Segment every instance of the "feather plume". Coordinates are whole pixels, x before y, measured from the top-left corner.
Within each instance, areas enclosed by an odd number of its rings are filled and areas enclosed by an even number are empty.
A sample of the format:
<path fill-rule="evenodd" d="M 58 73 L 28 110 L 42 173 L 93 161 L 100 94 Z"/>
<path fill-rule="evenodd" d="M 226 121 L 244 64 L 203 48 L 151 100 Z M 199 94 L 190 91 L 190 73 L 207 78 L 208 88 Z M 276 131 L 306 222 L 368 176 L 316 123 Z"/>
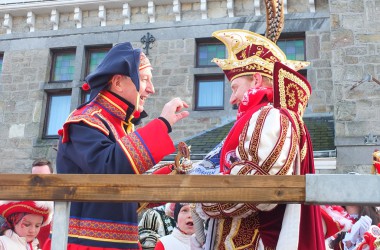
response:
<path fill-rule="evenodd" d="M 284 27 L 284 17 L 283 4 L 283 0 L 265 0 L 266 14 L 266 37 L 275 43 L 278 39 Z"/>

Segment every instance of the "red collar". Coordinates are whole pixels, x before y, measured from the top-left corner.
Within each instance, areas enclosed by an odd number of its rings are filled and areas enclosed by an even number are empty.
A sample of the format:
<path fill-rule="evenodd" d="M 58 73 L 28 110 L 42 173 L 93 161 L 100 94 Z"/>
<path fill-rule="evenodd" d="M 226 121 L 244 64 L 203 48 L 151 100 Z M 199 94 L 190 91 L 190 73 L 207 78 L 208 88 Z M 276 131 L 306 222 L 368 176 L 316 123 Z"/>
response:
<path fill-rule="evenodd" d="M 106 90 L 102 90 L 92 102 L 97 104 L 101 106 L 106 109 L 107 109 L 108 112 L 114 116 L 116 116 L 118 119 L 125 120 L 127 116 L 127 111 L 129 107 L 127 103 L 117 97 L 108 91 Z"/>
<path fill-rule="evenodd" d="M 264 101 L 269 102 L 273 102 L 273 90 L 272 88 L 264 87 L 260 87 L 258 88 L 252 88 L 247 91 L 244 95 L 242 100 L 239 105 L 237 115 L 237 120 L 241 117 L 251 108 L 256 106 Z"/>

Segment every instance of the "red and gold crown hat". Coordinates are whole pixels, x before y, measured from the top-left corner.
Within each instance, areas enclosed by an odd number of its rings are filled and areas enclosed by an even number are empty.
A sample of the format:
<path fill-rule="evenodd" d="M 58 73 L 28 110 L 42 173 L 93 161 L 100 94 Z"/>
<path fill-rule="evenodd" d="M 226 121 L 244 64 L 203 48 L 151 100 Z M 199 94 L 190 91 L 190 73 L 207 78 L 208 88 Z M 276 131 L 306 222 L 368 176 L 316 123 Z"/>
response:
<path fill-rule="evenodd" d="M 18 213 L 23 213 L 34 214 L 39 215 L 43 217 L 43 222 L 42 226 L 46 225 L 50 223 L 52 218 L 54 206 L 52 201 L 0 201 L 0 212 L 1 216 L 5 218 L 7 220 L 8 217 L 13 214 Z"/>
<path fill-rule="evenodd" d="M 227 50 L 227 59 L 222 59 L 214 58 L 212 61 L 216 63 L 225 73 L 229 81 L 231 81 L 236 78 L 243 75 L 250 75 L 254 73 L 259 73 L 272 79 L 273 77 L 273 68 L 275 62 L 281 62 L 296 70 L 302 69 L 310 64 L 308 62 L 300 61 L 287 60 L 284 53 L 274 42 L 263 36 L 250 31 L 239 29 L 228 29 L 214 32 L 212 35 L 224 43 Z"/>

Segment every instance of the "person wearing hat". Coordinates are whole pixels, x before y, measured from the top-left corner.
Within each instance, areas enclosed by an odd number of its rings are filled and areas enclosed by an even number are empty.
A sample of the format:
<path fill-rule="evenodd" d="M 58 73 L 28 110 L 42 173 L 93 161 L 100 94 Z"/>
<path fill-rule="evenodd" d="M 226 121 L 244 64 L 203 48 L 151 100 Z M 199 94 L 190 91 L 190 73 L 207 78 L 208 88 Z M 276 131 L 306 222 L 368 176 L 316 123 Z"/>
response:
<path fill-rule="evenodd" d="M 176 224 L 173 218 L 173 215 L 169 216 L 167 215 L 166 211 L 170 203 L 156 207 L 150 208 L 143 213 L 138 225 L 139 231 L 139 240 L 142 246 L 142 250 L 153 250 L 159 238 L 171 234 Z"/>
<path fill-rule="evenodd" d="M 45 201 L 0 201 L 0 214 L 5 220 L 0 228 L 0 250 L 35 250 L 40 249 L 37 237 L 41 227 L 49 224 L 52 218 L 53 210 L 53 202 Z"/>
<path fill-rule="evenodd" d="M 314 173 L 312 146 L 307 130 L 302 120 L 303 113 L 311 93 L 311 87 L 305 78 L 296 71 L 308 65 L 306 62 L 287 60 L 286 56 L 274 42 L 263 36 L 246 30 L 234 29 L 215 31 L 212 35 L 225 44 L 228 55 L 227 59 L 214 59 L 213 61 L 223 70 L 231 85 L 232 92 L 229 103 L 238 105 L 237 119 L 234 125 L 223 142 L 219 154 L 213 154 L 219 158 L 219 173 L 225 175 L 296 175 Z M 320 210 L 319 206 L 309 206 L 298 204 L 232 204 L 201 203 L 195 205 L 195 214 L 208 221 L 207 233 L 205 238 L 197 234 L 196 238 L 203 249 L 249 249 L 260 250 L 269 249 L 292 250 L 316 250 L 325 249 L 324 235 Z"/>
<path fill-rule="evenodd" d="M 90 101 L 80 106 L 70 114 L 59 133 L 60 137 L 57 154 L 56 166 L 58 174 L 142 174 L 151 168 L 169 154 L 175 151 L 174 143 L 169 135 L 174 124 L 189 115 L 189 111 L 181 111 L 189 105 L 179 98 L 175 98 L 165 104 L 160 116 L 135 130 L 135 125 L 139 124 L 147 115 L 144 109 L 145 102 L 155 91 L 152 81 L 152 67 L 149 60 L 140 49 L 134 49 L 129 42 L 118 44 L 111 49 L 93 73 L 85 77 L 86 83 L 82 86 L 86 89 L 91 88 Z M 68 238 L 68 249 L 142 249 L 139 243 L 138 226 L 137 203 L 84 202 L 71 202 Z"/>
<path fill-rule="evenodd" d="M 190 237 L 194 234 L 195 230 L 191 213 L 190 204 L 175 203 L 171 203 L 171 208 L 173 211 L 172 213 L 176 222 L 176 226 L 171 234 L 163 237 L 159 238 L 157 243 L 154 249 L 157 250 L 190 250 L 190 244 L 191 246 Z"/>

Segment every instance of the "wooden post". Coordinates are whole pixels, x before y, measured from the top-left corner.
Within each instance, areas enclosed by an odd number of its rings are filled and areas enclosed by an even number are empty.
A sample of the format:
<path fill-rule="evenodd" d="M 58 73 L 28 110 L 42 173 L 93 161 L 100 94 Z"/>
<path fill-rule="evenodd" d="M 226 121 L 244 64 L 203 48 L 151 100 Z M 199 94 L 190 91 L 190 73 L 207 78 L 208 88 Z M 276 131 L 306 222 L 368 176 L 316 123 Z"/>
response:
<path fill-rule="evenodd" d="M 67 250 L 68 229 L 70 210 L 70 202 L 55 202 L 54 209 L 54 217 L 52 227 L 53 225 L 52 232 L 53 232 L 52 236 L 52 240 L 51 249 L 54 250 Z"/>

